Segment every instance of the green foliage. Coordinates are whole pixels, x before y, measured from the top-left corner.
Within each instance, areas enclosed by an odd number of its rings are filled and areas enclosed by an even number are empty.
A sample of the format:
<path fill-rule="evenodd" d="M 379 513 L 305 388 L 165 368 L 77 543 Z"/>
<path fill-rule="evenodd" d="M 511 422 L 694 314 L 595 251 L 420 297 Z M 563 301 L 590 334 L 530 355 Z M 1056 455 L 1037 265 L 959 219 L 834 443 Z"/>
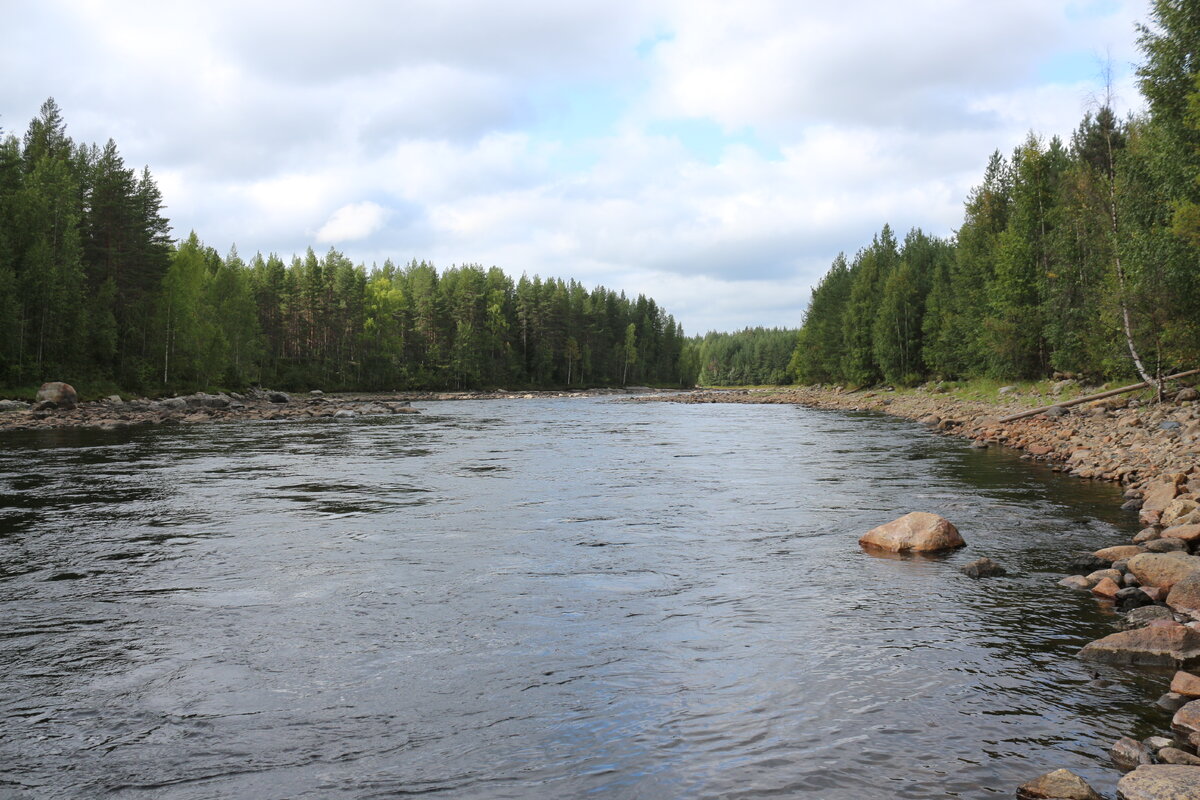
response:
<path fill-rule="evenodd" d="M 696 365 L 696 382 L 703 385 L 783 385 L 791 382 L 790 360 L 796 347 L 797 330 L 788 329 L 755 327 L 732 333 L 710 332 L 702 337 L 694 337 L 687 345 L 688 363 Z"/>

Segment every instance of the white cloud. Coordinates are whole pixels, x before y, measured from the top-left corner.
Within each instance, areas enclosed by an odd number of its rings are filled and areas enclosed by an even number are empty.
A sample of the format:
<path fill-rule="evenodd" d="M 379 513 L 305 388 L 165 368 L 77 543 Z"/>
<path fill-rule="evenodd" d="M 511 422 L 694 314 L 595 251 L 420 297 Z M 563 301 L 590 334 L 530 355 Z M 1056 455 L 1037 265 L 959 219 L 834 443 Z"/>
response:
<path fill-rule="evenodd" d="M 692 332 L 757 324 L 797 324 L 810 288 L 840 249 L 852 253 L 887 221 L 901 234 L 912 226 L 947 235 L 961 222 L 963 201 L 994 149 L 1009 152 L 1031 131 L 1068 136 L 1100 87 L 1088 64 L 1092 53 L 1111 53 L 1122 110 L 1138 103 L 1128 65 L 1137 60 L 1133 22 L 1148 18 L 1147 0 L 1019 0 L 985 5 L 972 0 L 848 0 L 834 5 L 787 0 L 517 1 L 501 4 L 475 0 L 355 0 L 335 10 L 323 3 L 102 4 L 49 0 L 16 6 L 0 33 L 0 69 L 16 78 L 0 95 L 0 125 L 18 133 L 50 94 L 60 101 L 70 134 L 82 142 L 115 140 L 130 165 L 151 165 L 179 236 L 194 228 L 210 245 L 292 254 L 314 243 L 339 243 L 355 262 L 429 258 L 440 264 L 480 262 L 507 270 L 570 277 L 656 298 Z"/>
<path fill-rule="evenodd" d="M 316 233 L 317 241 L 323 243 L 337 243 L 361 240 L 371 235 L 383 225 L 386 215 L 385 209 L 374 202 L 367 201 L 340 207 Z"/>

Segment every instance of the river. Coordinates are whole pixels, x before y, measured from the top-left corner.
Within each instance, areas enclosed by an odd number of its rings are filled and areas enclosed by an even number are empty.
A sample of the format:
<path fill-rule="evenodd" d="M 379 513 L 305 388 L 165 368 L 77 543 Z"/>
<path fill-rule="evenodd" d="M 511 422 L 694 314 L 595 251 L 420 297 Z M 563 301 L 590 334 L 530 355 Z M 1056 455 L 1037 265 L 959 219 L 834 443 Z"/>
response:
<path fill-rule="evenodd" d="M 1073 655 L 1087 641 L 1113 631 L 1112 618 L 1091 597 L 1054 586 L 1067 553 L 1126 542 L 1135 525 L 1114 487 L 1066 478 L 998 449 L 980 451 L 895 418 L 784 406 L 641 404 L 593 398 L 424 403 L 421 415 L 329 421 L 206 424 L 103 432 L 70 430 L 0 433 L 0 797 L 378 798 L 425 794 L 457 798 L 1011 798 L 1016 784 L 1057 767 L 1070 767 L 1104 790 L 1118 777 L 1103 755 L 1118 736 L 1160 733 L 1170 716 L 1152 706 L 1166 676 L 1081 664 Z M 969 546 L 942 559 L 879 558 L 859 552 L 857 537 L 867 529 L 914 509 L 942 513 L 960 528 Z M 976 581 L 957 568 L 983 554 L 1005 563 L 1012 577 Z"/>

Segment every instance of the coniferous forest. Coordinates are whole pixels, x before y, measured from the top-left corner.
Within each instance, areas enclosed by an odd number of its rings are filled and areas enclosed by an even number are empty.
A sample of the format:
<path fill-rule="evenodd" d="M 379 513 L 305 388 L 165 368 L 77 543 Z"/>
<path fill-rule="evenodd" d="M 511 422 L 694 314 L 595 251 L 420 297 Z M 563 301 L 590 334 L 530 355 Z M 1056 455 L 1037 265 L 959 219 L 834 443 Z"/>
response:
<path fill-rule="evenodd" d="M 364 268 L 333 249 L 319 256 L 311 250 L 287 262 L 274 254 L 243 259 L 234 248 L 223 256 L 193 234 L 172 242 L 161 195 L 148 169 L 127 168 L 111 139 L 103 148 L 71 141 L 59 107 L 48 99 L 21 140 L 10 134 L 0 144 L 0 386 L 20 387 L 63 378 L 98 391 L 115 389 L 152 394 L 188 389 L 263 384 L 288 388 L 360 389 L 597 386 L 648 383 L 675 385 L 692 380 L 691 369 L 681 372 L 682 328 L 652 300 L 554 278 L 512 279 L 499 269 L 466 264 L 441 270 L 423 261 Z"/>
<path fill-rule="evenodd" d="M 1137 72 L 1148 112 L 1120 120 L 1107 102 L 1086 114 L 1067 141 L 1031 135 L 1009 155 L 993 153 L 979 184 L 966 200 L 965 218 L 955 237 L 946 241 L 912 230 L 901 242 L 887 226 L 850 259 L 840 254 L 813 293 L 791 364 L 793 378 L 804 383 L 836 382 L 862 386 L 882 382 L 910 384 L 931 378 L 1042 378 L 1056 371 L 1099 377 L 1155 377 L 1175 370 L 1200 366 L 1200 54 L 1200 4 L 1156 0 L 1152 26 L 1139 26 L 1139 43 L 1145 59 Z"/>

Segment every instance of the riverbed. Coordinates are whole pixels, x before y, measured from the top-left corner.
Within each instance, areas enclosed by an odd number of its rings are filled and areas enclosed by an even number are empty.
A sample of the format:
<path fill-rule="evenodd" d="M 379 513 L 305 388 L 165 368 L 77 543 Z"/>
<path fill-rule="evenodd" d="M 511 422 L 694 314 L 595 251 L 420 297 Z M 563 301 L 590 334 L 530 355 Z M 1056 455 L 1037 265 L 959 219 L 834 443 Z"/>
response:
<path fill-rule="evenodd" d="M 23 797 L 387 797 L 423 793 L 458 798 L 657 797 L 1008 798 L 1017 784 L 1051 769 L 1069 767 L 1100 788 L 1116 782 L 1104 751 L 1118 736 L 1160 733 L 1170 716 L 1152 705 L 1167 677 L 1082 664 L 1073 655 L 1085 642 L 1111 632 L 1114 617 L 1092 599 L 1054 586 L 1068 553 L 1127 542 L 1137 520 L 1119 509 L 1119 488 L 1063 477 L 1001 449 L 977 450 L 895 417 L 770 405 L 628 404 L 604 398 L 417 403 L 421 414 L 332 420 L 244 422 L 106 431 L 67 429 L 0 434 L 0 792 Z M 960 527 L 969 547 L 940 559 L 878 558 L 858 551 L 861 532 L 914 509 L 941 513 Z M 956 568 L 984 554 L 1005 563 L 1013 576 L 976 582 Z"/>

